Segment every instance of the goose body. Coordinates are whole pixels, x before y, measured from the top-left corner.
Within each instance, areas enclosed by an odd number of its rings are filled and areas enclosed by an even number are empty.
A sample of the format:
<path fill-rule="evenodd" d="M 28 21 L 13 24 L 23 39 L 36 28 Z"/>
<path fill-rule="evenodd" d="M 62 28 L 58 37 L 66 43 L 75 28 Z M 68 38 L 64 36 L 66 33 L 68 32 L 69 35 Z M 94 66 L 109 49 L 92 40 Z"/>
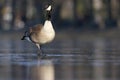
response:
<path fill-rule="evenodd" d="M 52 25 L 51 21 L 47 20 L 46 20 L 44 24 L 44 26 L 40 24 L 35 25 L 35 26 L 30 28 L 29 33 L 30 31 L 29 37 L 30 35 L 30 39 L 33 43 L 44 44 L 50 42 L 54 39 L 55 35 L 55 32 Z"/>
<path fill-rule="evenodd" d="M 33 43 L 37 46 L 40 51 L 41 51 L 40 46 L 43 44 L 51 42 L 54 38 L 55 36 L 55 32 L 53 26 L 51 22 L 51 14 L 50 13 L 51 9 L 51 5 L 47 7 L 49 8 L 46 9 L 47 13 L 47 18 L 44 23 L 44 25 L 40 24 L 34 25 L 36 26 L 30 27 L 27 31 L 26 30 L 24 35 L 22 39 L 23 40 L 27 40 Z"/>

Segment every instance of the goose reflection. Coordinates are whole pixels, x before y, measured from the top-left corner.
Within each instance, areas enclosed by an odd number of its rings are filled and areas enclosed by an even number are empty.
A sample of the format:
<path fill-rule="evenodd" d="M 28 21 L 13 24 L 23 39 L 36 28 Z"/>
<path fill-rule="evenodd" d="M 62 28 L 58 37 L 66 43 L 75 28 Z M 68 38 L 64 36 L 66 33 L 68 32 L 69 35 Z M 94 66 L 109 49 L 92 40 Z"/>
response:
<path fill-rule="evenodd" d="M 54 66 L 52 61 L 48 59 L 42 59 L 39 57 L 38 57 L 36 66 L 33 67 L 32 72 L 32 78 L 35 80 L 56 80 L 54 79 L 55 75 L 54 70 Z"/>

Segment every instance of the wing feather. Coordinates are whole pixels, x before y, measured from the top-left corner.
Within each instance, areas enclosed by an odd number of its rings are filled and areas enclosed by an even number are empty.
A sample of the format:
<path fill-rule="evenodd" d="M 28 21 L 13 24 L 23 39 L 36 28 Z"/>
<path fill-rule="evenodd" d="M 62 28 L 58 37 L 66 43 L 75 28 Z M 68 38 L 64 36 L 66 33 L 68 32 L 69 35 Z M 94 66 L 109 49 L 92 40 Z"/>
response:
<path fill-rule="evenodd" d="M 42 24 L 38 24 L 32 27 L 30 27 L 29 31 L 30 33 L 34 32 L 38 32 L 41 31 L 41 30 L 43 26 Z"/>

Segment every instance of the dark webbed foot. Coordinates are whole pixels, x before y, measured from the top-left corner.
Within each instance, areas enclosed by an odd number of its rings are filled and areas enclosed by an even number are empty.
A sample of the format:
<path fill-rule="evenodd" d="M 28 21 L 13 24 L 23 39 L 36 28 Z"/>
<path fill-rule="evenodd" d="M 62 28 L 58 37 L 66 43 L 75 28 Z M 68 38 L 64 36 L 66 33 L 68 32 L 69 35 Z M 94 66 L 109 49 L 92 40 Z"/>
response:
<path fill-rule="evenodd" d="M 48 55 L 44 54 L 38 54 L 38 57 L 43 58 L 44 58 Z"/>
<path fill-rule="evenodd" d="M 43 58 L 47 55 L 45 53 L 44 55 L 41 49 L 41 46 L 38 44 L 35 45 L 38 47 L 38 56 L 42 58 Z"/>

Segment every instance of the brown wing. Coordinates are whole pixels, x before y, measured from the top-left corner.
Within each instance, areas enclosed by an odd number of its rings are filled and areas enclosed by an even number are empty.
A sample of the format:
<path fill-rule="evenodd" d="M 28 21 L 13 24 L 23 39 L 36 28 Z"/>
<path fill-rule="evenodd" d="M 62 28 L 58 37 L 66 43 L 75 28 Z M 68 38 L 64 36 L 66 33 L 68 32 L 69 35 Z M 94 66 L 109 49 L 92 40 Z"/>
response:
<path fill-rule="evenodd" d="M 32 32 L 37 32 L 41 31 L 41 30 L 43 26 L 42 24 L 38 24 L 32 27 L 31 26 L 29 30 L 30 34 Z"/>

